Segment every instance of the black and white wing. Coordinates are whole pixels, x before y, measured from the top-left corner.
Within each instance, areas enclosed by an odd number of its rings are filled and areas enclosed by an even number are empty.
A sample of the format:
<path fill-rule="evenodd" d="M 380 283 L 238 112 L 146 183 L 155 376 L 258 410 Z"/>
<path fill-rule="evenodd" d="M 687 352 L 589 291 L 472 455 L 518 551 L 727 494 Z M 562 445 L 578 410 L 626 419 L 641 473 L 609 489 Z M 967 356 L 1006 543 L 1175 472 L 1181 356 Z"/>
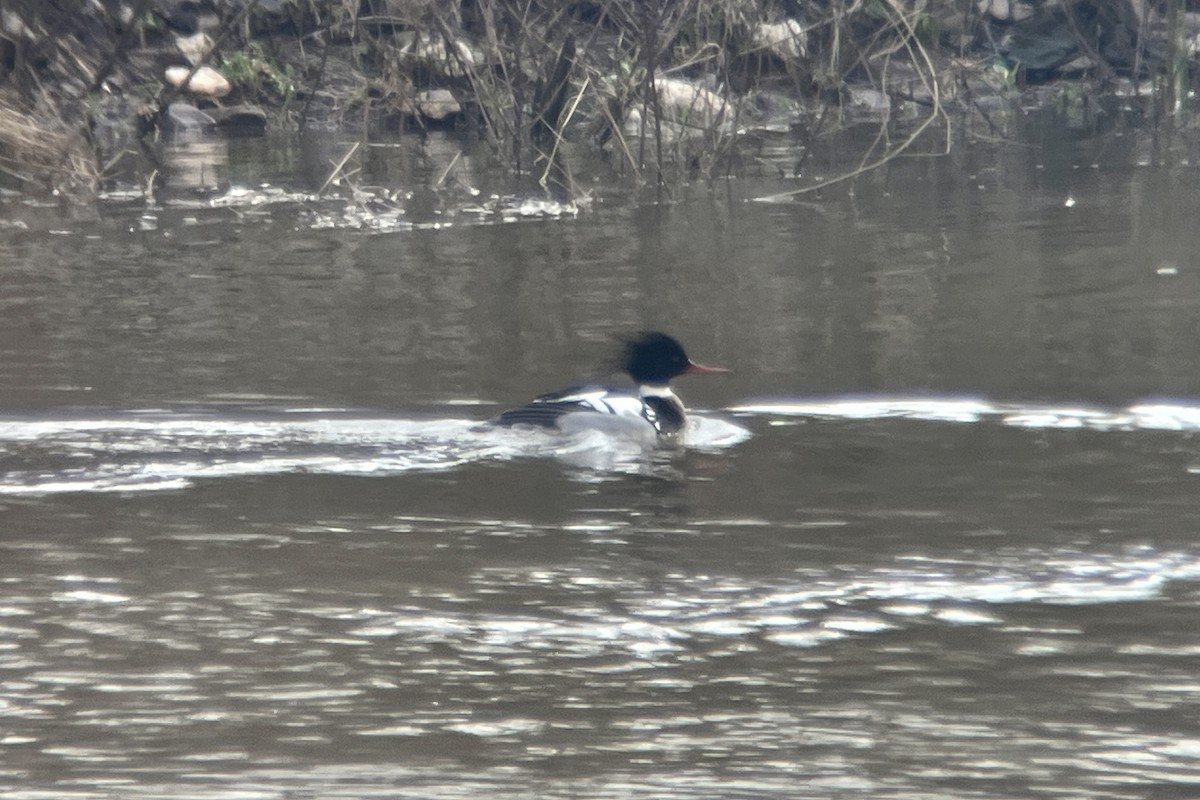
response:
<path fill-rule="evenodd" d="M 625 416 L 639 416 L 645 419 L 645 406 L 637 395 L 629 391 L 600 386 L 587 385 L 573 387 L 539 396 L 526 405 L 505 411 L 489 422 L 494 425 L 509 426 L 521 424 L 543 427 L 556 427 L 564 416 L 575 413 L 598 413 Z"/>

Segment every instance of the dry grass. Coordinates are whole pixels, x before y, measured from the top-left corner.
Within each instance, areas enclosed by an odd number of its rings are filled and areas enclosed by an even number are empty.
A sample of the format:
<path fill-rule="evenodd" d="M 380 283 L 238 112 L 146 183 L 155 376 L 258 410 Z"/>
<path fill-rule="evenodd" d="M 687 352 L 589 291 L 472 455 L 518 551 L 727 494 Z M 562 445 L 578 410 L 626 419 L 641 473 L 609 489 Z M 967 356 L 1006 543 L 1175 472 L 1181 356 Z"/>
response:
<path fill-rule="evenodd" d="M 946 152 L 953 124 L 943 105 L 950 87 L 937 53 L 936 14 L 976 4 L 957 0 L 649 0 L 473 0 L 469 3 L 432 0 L 290 0 L 286 7 L 297 27 L 275 51 L 297 50 L 295 89 L 306 94 L 300 125 L 319 97 L 333 114 L 360 114 L 364 130 L 376 119 L 406 115 L 421 125 L 413 100 L 424 89 L 450 89 L 467 111 L 465 128 L 480 135 L 513 174 L 574 194 L 569 157 L 574 148 L 600 149 L 619 168 L 667 191 L 679 180 L 728 174 L 738 169 L 744 117 L 757 93 L 785 97 L 806 112 L 796 129 L 801 138 L 817 139 L 841 125 L 848 86 L 873 86 L 885 98 L 898 71 L 919 90 L 926 112 L 903 128 L 883 114 L 876 139 L 842 180 L 876 167 L 942 132 L 942 144 L 925 152 Z M 0 173 L 25 185 L 94 186 L 102 170 L 88 134 L 89 108 L 109 75 L 125 72 L 125 87 L 158 82 L 160 75 L 134 75 L 126 45 L 145 35 L 151 0 L 134 0 L 134 25 L 118 25 L 110 0 L 0 0 L 28 20 L 33 34 L 19 45 L 5 75 L 5 34 L 0 38 Z M 248 0 L 215 37 L 221 59 L 251 46 L 249 24 L 256 0 Z M 1164 84 L 1172 111 L 1181 108 L 1191 64 L 1178 33 Z M 1182 4 L 1170 0 L 1169 28 L 1182 32 Z M 328 57 L 334 48 L 352 54 L 338 64 Z M 968 38 L 966 26 L 955 34 L 959 43 Z"/>
<path fill-rule="evenodd" d="M 848 78 L 874 82 L 882 91 L 890 64 L 902 58 L 932 99 L 931 110 L 916 133 L 893 144 L 886 120 L 874 147 L 863 156 L 859 170 L 874 168 L 906 149 L 932 124 L 950 125 L 941 103 L 940 79 L 926 45 L 917 34 L 922 13 L 897 0 L 871 3 L 871 16 L 862 0 L 810 7 L 811 18 L 800 25 L 777 0 L 597 0 L 593 3 L 567 4 L 535 0 L 478 0 L 472 5 L 413 3 L 403 24 L 419 31 L 436 31 L 450 65 L 443 74 L 462 77 L 458 92 L 470 94 L 484 135 L 516 174 L 533 174 L 544 187 L 552 183 L 572 190 L 565 145 L 605 145 L 624 168 L 667 191 L 680 177 L 728 174 L 737 162 L 738 131 L 747 97 L 764 84 L 817 106 L 815 96 L 839 92 Z M 792 37 L 781 49 L 768 46 L 781 29 Z M 835 117 L 821 117 L 821 126 L 837 121 Z M 375 43 L 386 53 L 386 38 Z"/>
<path fill-rule="evenodd" d="M 19 183 L 24 190 L 43 190 L 75 196 L 94 196 L 99 183 L 100 171 L 95 155 L 86 137 L 79 127 L 68 123 L 48 109 L 38 113 L 21 110 L 19 101 L 14 101 L 10 93 L 0 94 L 0 173 Z"/>

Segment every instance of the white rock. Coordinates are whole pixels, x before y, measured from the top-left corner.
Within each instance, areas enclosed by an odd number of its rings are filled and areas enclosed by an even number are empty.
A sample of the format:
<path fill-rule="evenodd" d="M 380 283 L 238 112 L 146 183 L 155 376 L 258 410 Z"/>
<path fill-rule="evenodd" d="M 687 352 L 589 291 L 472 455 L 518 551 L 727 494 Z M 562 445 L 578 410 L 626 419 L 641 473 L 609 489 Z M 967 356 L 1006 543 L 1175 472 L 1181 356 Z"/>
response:
<path fill-rule="evenodd" d="M 16 12 L 6 7 L 0 7 L 0 28 L 11 40 L 23 39 L 32 40 L 35 36 L 22 17 Z"/>
<path fill-rule="evenodd" d="M 1018 0 L 978 0 L 976 7 L 981 14 L 989 16 L 998 21 L 1008 21 L 1017 22 L 1028 18 L 1034 14 L 1035 10 L 1032 4 Z"/>
<path fill-rule="evenodd" d="M 788 19 L 777 23 L 761 23 L 751 39 L 756 47 L 771 53 L 786 61 L 802 59 L 807 56 L 807 35 L 801 23 L 793 19 Z"/>
<path fill-rule="evenodd" d="M 416 106 L 420 113 L 432 120 L 441 121 L 454 114 L 460 113 L 462 109 L 460 105 L 448 89 L 436 89 L 418 93 L 415 102 Z"/>
<path fill-rule="evenodd" d="M 654 79 L 660 106 L 668 118 L 695 124 L 707 128 L 717 124 L 727 112 L 729 105 L 723 96 L 697 83 L 677 78 L 659 76 Z"/>
<path fill-rule="evenodd" d="M 456 40 L 448 47 L 444 37 L 408 31 L 397 35 L 394 40 L 399 47 L 399 53 L 407 59 L 418 62 L 437 74 L 459 77 L 484 62 L 483 56 L 477 52 L 464 40 Z"/>
<path fill-rule="evenodd" d="M 981 14 L 989 16 L 999 21 L 1006 21 L 1010 18 L 1011 12 L 1009 0 L 978 0 L 976 7 Z"/>
<path fill-rule="evenodd" d="M 891 98 L 884 92 L 870 87 L 850 86 L 846 88 L 847 106 L 856 111 L 887 116 L 891 109 Z"/>
<path fill-rule="evenodd" d="M 668 141 L 728 128 L 732 113 L 730 102 L 720 94 L 696 82 L 668 76 L 658 75 L 654 81 L 663 128 L 662 133 Z M 627 111 L 623 126 L 626 134 L 632 137 L 653 134 L 653 106 L 649 107 L 650 119 L 643 119 L 641 103 L 631 106 Z"/>
<path fill-rule="evenodd" d="M 231 91 L 231 86 L 228 80 L 216 70 L 210 67 L 204 66 L 198 69 L 185 88 L 196 94 L 212 97 L 223 97 Z M 180 66 L 173 66 L 165 69 L 165 79 L 173 86 L 179 87 L 183 85 L 191 69 Z"/>
<path fill-rule="evenodd" d="M 208 34 L 202 31 L 198 31 L 190 36 L 175 35 L 176 46 L 188 61 L 193 65 L 200 63 L 207 57 L 214 47 L 214 42 Z"/>

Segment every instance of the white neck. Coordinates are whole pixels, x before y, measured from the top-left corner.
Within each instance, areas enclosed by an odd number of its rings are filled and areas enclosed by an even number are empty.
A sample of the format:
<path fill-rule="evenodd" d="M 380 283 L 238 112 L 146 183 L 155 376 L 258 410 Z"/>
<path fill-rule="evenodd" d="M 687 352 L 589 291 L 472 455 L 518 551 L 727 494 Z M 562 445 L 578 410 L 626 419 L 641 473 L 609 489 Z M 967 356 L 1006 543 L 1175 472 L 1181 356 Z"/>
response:
<path fill-rule="evenodd" d="M 672 398 L 676 397 L 668 385 L 653 385 L 645 384 L 638 387 L 639 395 L 644 398 L 649 397 Z"/>

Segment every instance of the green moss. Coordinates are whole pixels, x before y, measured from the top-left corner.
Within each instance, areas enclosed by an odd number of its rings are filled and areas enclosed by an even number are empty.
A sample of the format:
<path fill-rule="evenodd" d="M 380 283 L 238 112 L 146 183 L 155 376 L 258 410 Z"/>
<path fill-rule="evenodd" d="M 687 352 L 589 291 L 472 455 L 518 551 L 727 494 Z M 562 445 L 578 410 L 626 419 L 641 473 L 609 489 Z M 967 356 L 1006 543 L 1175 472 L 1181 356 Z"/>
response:
<path fill-rule="evenodd" d="M 275 102 L 290 100 L 295 91 L 294 71 L 291 65 L 281 64 L 267 56 L 259 44 L 253 42 L 246 49 L 221 56 L 221 73 L 229 80 L 235 91 L 250 99 L 260 98 Z"/>

